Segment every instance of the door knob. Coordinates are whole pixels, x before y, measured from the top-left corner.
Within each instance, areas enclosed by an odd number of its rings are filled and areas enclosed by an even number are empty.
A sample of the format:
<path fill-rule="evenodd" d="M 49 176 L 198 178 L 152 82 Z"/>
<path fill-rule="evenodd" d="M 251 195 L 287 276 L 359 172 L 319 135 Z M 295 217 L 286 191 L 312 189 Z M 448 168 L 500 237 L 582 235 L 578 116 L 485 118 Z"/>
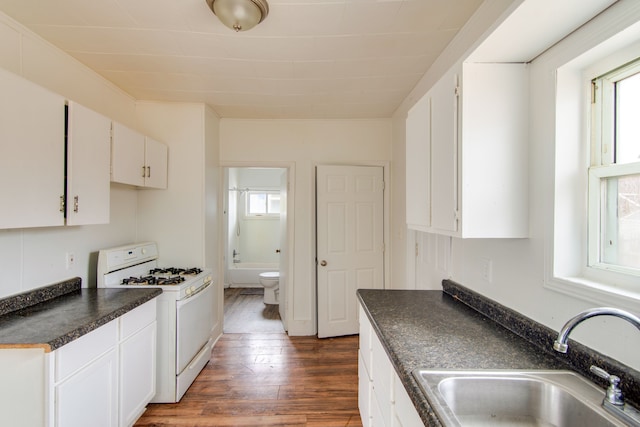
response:
<path fill-rule="evenodd" d="M 327 265 L 327 261 L 326 260 L 322 260 L 320 263 L 321 266 L 325 266 Z"/>

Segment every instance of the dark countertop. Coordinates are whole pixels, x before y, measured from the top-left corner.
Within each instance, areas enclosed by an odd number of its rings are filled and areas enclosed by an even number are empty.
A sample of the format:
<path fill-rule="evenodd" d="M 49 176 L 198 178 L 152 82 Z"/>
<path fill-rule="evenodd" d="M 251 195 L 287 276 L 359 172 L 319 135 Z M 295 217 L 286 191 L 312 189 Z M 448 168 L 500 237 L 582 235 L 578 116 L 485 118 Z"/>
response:
<path fill-rule="evenodd" d="M 569 358 L 556 357 L 551 348 L 554 332 L 489 300 L 481 301 L 482 297 L 450 281 L 444 291 L 408 290 L 357 290 L 358 297 L 394 367 L 425 425 L 430 426 L 442 426 L 412 375 L 413 369 L 570 369 L 578 371 Z M 584 348 L 571 341 L 571 347 L 577 347 L 572 357 L 585 357 L 574 354 Z M 508 329 L 499 323 L 504 321 L 515 327 Z M 482 305 L 482 307 L 469 308 L 468 303 Z M 488 317 L 479 311 L 488 311 L 492 318 Z M 578 372 L 589 378 L 589 373 Z"/>
<path fill-rule="evenodd" d="M 75 278 L 32 291 L 0 300 L 0 348 L 43 348 L 45 352 L 50 352 L 119 317 L 161 294 L 163 290 L 154 288 L 146 289 L 107 289 L 81 288 L 80 278 Z"/>

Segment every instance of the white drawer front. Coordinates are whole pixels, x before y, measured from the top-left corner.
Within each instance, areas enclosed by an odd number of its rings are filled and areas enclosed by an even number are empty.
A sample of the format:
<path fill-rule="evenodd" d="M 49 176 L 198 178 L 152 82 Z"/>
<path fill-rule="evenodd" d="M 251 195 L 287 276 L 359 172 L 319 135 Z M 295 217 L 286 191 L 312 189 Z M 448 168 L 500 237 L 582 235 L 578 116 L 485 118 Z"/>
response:
<path fill-rule="evenodd" d="M 123 340 L 137 332 L 156 320 L 156 298 L 151 300 L 123 315 L 120 319 L 120 340 Z"/>
<path fill-rule="evenodd" d="M 106 352 L 117 344 L 117 319 L 116 319 L 87 334 L 68 344 L 63 346 L 55 351 L 55 382 L 59 382 L 74 372 L 80 369 L 90 362 Z"/>
<path fill-rule="evenodd" d="M 420 417 L 402 383 L 396 373 L 394 383 L 395 393 L 394 391 L 395 405 L 395 411 L 397 420 L 400 422 L 400 427 L 423 427 L 424 425 Z"/>

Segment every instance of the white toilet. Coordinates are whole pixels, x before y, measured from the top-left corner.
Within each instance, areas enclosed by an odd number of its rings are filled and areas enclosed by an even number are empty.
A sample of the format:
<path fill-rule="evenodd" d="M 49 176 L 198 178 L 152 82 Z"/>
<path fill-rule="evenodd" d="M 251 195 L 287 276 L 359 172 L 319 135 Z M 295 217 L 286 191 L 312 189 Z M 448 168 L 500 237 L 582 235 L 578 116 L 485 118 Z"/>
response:
<path fill-rule="evenodd" d="M 279 304 L 278 300 L 279 288 L 278 290 L 279 282 L 279 272 L 265 272 L 259 274 L 259 279 L 260 283 L 264 288 L 264 304 Z"/>

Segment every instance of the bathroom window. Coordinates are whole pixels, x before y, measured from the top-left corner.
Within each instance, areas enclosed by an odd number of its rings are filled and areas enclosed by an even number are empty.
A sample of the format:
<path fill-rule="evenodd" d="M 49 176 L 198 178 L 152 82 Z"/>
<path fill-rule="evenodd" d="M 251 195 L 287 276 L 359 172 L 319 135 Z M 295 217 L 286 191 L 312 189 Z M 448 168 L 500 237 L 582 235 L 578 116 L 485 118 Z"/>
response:
<path fill-rule="evenodd" d="M 589 169 L 589 218 L 588 223 L 589 267 L 640 276 L 640 58 L 630 63 L 592 80 L 591 153 L 591 165 Z"/>
<path fill-rule="evenodd" d="M 278 217 L 280 212 L 280 194 L 276 192 L 269 192 L 249 191 L 246 196 L 246 217 Z"/>

